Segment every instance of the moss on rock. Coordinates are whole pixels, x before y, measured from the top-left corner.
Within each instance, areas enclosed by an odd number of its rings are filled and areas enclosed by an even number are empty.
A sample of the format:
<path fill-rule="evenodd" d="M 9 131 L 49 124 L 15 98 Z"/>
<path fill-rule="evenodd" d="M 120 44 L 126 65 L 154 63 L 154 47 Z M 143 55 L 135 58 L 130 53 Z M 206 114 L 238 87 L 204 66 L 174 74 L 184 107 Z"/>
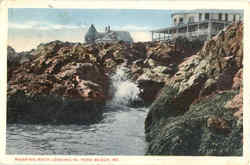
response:
<path fill-rule="evenodd" d="M 234 97 L 239 92 L 233 91 L 220 93 L 202 100 L 195 104 L 192 104 L 186 112 L 182 115 L 173 116 L 169 114 L 166 119 L 166 115 L 160 115 L 157 122 L 146 125 L 146 131 L 149 143 L 147 154 L 152 155 L 188 155 L 193 156 L 197 155 L 224 156 L 235 156 L 242 155 L 242 125 L 237 125 L 237 120 L 233 116 L 233 111 L 223 108 L 226 102 Z M 160 99 L 155 102 L 153 107 L 150 110 L 151 116 L 154 116 L 157 111 L 163 111 L 168 112 L 172 107 L 168 105 L 166 100 Z M 207 122 L 209 118 L 220 118 L 228 124 L 226 128 L 208 127 Z M 171 89 L 167 88 L 165 92 L 170 93 Z M 159 105 L 159 109 L 156 108 L 156 104 Z"/>

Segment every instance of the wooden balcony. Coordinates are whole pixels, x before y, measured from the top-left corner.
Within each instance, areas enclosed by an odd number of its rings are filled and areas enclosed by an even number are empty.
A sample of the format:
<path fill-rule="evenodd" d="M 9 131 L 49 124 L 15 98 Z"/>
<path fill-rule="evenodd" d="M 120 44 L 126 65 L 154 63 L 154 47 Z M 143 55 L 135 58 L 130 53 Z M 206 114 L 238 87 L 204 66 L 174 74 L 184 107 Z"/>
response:
<path fill-rule="evenodd" d="M 202 38 L 210 38 L 214 35 L 216 35 L 219 31 L 223 29 L 227 26 L 231 24 L 232 22 L 225 21 L 211 20 L 206 20 L 208 21 L 196 22 L 190 22 L 186 24 L 179 24 L 175 26 L 173 26 L 173 25 L 167 28 L 165 28 L 154 30 L 151 31 L 152 35 L 152 41 L 157 41 L 170 40 L 179 37 L 185 37 L 192 40 L 193 39 L 201 37 Z"/>

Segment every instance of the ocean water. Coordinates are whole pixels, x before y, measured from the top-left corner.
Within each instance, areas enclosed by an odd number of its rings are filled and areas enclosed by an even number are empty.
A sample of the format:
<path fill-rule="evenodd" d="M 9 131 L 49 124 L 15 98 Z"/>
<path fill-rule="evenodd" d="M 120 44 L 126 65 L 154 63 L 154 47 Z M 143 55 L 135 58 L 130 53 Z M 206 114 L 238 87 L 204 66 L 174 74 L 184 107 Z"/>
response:
<path fill-rule="evenodd" d="M 147 144 L 145 141 L 144 128 L 144 123 L 148 108 L 142 107 L 137 108 L 130 106 L 132 102 L 140 101 L 138 95 L 140 91 L 135 83 L 133 83 L 129 80 L 127 71 L 125 67 L 120 67 L 112 77 L 112 84 L 111 91 L 114 97 L 104 108 L 103 120 L 95 124 L 87 125 L 40 125 L 18 124 L 8 124 L 7 128 L 6 151 L 7 154 L 15 154 L 48 155 L 54 154 L 63 155 L 144 155 L 146 150 Z"/>

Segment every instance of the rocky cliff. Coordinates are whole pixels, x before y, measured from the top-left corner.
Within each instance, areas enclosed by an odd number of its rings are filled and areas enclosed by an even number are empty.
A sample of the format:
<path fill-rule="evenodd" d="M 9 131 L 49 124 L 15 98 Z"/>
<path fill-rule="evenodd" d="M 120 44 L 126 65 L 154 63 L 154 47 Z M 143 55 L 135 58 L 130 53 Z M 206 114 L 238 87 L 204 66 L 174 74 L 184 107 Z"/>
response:
<path fill-rule="evenodd" d="M 242 76 L 242 72 L 243 46 L 242 42 L 243 30 L 243 25 L 239 23 L 230 26 L 212 39 L 206 42 L 200 51 L 186 59 L 178 65 L 178 70 L 173 77 L 167 79 L 164 87 L 161 92 L 151 106 L 150 110 L 145 122 L 146 139 L 149 143 L 147 154 L 160 155 L 218 155 L 216 156 L 242 155 Z"/>

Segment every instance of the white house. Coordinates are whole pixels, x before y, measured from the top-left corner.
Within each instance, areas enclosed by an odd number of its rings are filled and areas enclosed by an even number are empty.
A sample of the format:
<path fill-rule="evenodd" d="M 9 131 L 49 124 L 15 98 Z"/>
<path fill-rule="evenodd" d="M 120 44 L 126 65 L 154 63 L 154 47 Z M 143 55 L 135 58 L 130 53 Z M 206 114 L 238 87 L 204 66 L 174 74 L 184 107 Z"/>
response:
<path fill-rule="evenodd" d="M 185 37 L 191 40 L 194 39 L 198 38 L 202 40 L 205 40 L 210 38 L 215 35 L 221 30 L 225 28 L 227 26 L 234 22 L 237 22 L 241 20 L 243 15 L 241 12 L 232 10 L 189 10 L 191 11 L 187 11 L 178 13 L 173 13 L 171 16 L 171 26 L 166 28 L 154 30 L 150 31 L 152 32 L 152 39 L 153 41 L 158 40 L 166 40 L 175 38 L 180 37 Z"/>

